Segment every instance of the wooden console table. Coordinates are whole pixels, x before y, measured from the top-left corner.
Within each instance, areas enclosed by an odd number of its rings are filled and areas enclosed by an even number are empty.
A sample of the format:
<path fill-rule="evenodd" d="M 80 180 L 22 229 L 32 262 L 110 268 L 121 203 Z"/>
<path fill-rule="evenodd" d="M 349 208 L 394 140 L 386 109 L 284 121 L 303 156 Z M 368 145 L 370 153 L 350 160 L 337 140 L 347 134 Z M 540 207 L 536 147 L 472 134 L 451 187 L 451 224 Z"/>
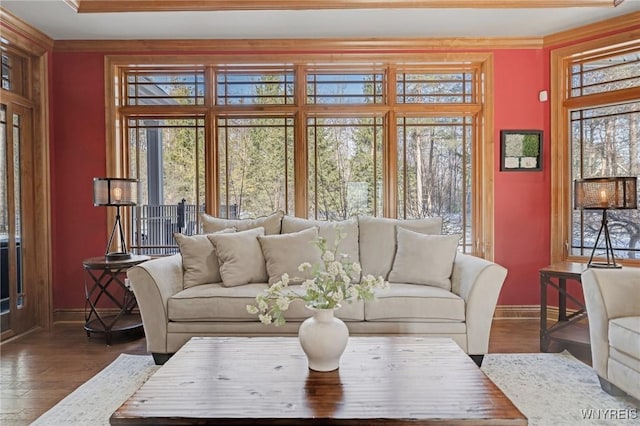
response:
<path fill-rule="evenodd" d="M 150 256 L 134 255 L 129 259 L 110 261 L 103 256 L 88 258 L 83 261 L 83 267 L 91 278 L 91 282 L 85 281 L 85 329 L 89 337 L 93 333 L 101 333 L 105 335 L 107 345 L 111 345 L 111 337 L 113 333 L 138 330 L 142 330 L 143 325 L 140 315 L 131 311 L 138 305 L 133 292 L 127 286 L 122 275 L 131 267 L 150 259 Z M 114 315 L 105 315 L 100 313 L 97 306 L 103 296 L 113 302 L 120 311 Z"/>
<path fill-rule="evenodd" d="M 559 262 L 539 270 L 541 295 L 540 306 L 540 348 L 541 352 L 548 352 L 551 341 L 590 346 L 588 326 L 579 322 L 587 317 L 585 303 L 567 292 L 566 280 L 570 279 L 581 283 L 581 273 L 588 268 L 585 263 Z M 547 309 L 547 288 L 555 289 L 558 294 L 558 321 L 549 327 L 547 323 L 548 316 Z M 578 306 L 578 310 L 568 315 L 567 310 L 567 298 Z"/>

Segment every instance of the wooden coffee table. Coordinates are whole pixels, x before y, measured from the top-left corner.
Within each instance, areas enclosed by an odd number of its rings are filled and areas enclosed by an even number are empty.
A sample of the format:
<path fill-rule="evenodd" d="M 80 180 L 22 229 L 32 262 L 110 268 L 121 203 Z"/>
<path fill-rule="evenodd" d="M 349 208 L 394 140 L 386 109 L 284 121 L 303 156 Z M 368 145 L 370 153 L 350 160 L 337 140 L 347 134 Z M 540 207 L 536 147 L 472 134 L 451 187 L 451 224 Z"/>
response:
<path fill-rule="evenodd" d="M 163 424 L 270 425 L 338 424 L 353 425 L 527 425 L 527 419 L 497 387 L 451 339 L 404 337 L 350 337 L 347 348 L 341 359 L 340 369 L 327 374 L 308 370 L 306 357 L 295 337 L 220 338 L 192 338 L 110 417 L 111 425 Z"/>

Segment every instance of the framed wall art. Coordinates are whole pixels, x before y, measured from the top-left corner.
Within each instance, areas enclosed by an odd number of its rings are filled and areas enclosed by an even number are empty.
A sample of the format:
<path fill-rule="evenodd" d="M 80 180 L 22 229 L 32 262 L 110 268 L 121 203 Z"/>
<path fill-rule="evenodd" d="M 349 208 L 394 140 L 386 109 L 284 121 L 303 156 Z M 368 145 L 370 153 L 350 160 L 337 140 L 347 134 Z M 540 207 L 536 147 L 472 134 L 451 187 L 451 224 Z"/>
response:
<path fill-rule="evenodd" d="M 500 171 L 538 171 L 542 170 L 542 138 L 543 132 L 540 130 L 501 130 L 501 160 Z"/>

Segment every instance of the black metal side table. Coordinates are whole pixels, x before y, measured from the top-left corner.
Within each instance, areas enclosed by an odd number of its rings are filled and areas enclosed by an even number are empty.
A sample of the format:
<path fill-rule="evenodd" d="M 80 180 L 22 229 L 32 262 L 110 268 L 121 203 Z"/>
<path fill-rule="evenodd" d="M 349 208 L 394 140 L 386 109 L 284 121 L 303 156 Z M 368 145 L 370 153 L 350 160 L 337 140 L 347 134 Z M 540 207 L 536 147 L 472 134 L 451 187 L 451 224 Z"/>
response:
<path fill-rule="evenodd" d="M 94 257 L 83 260 L 83 266 L 92 280 L 85 280 L 85 328 L 88 337 L 93 333 L 100 333 L 105 335 L 107 345 L 111 345 L 111 338 L 113 333 L 129 331 L 142 330 L 142 324 L 141 315 L 132 312 L 137 306 L 137 302 L 132 291 L 125 282 L 124 275 L 129 268 L 150 259 L 150 256 L 138 255 L 133 255 L 129 259 L 110 261 L 103 257 Z M 111 301 L 119 311 L 114 314 L 101 314 L 98 307 L 99 302 L 104 298 Z"/>
<path fill-rule="evenodd" d="M 569 278 L 581 284 L 581 273 L 587 268 L 586 264 L 571 262 L 559 262 L 543 268 L 539 270 L 541 295 L 540 306 L 540 352 L 548 352 L 551 341 L 567 344 L 576 344 L 589 347 L 590 343 L 588 326 L 582 320 L 587 318 L 586 306 L 583 301 L 579 300 L 568 292 L 566 282 Z M 548 288 L 557 291 L 558 297 L 558 318 L 556 323 L 548 327 L 547 320 L 548 315 L 547 296 Z M 578 309 L 567 315 L 567 299 L 573 302 Z"/>

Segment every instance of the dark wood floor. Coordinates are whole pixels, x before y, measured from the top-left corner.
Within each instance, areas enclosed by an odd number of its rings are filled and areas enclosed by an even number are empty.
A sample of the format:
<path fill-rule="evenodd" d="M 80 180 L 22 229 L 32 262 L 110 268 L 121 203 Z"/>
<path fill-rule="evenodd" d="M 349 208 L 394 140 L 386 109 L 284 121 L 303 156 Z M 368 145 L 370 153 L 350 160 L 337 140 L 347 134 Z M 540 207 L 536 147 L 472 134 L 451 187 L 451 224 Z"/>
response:
<path fill-rule="evenodd" d="M 137 354 L 146 354 L 146 343 L 144 337 L 124 336 L 113 341 L 112 346 L 106 346 L 103 339 L 98 336 L 87 338 L 82 325 L 78 323 L 60 323 L 55 325 L 51 331 L 36 331 L 14 340 L 2 344 L 0 348 L 0 422 L 3 426 L 16 425 L 27 425 L 113 361 L 120 353 Z M 539 352 L 539 319 L 503 319 L 493 321 L 489 352 L 494 353 L 530 353 Z M 587 351 L 569 348 L 573 354 L 584 362 L 590 363 L 590 355 Z"/>

